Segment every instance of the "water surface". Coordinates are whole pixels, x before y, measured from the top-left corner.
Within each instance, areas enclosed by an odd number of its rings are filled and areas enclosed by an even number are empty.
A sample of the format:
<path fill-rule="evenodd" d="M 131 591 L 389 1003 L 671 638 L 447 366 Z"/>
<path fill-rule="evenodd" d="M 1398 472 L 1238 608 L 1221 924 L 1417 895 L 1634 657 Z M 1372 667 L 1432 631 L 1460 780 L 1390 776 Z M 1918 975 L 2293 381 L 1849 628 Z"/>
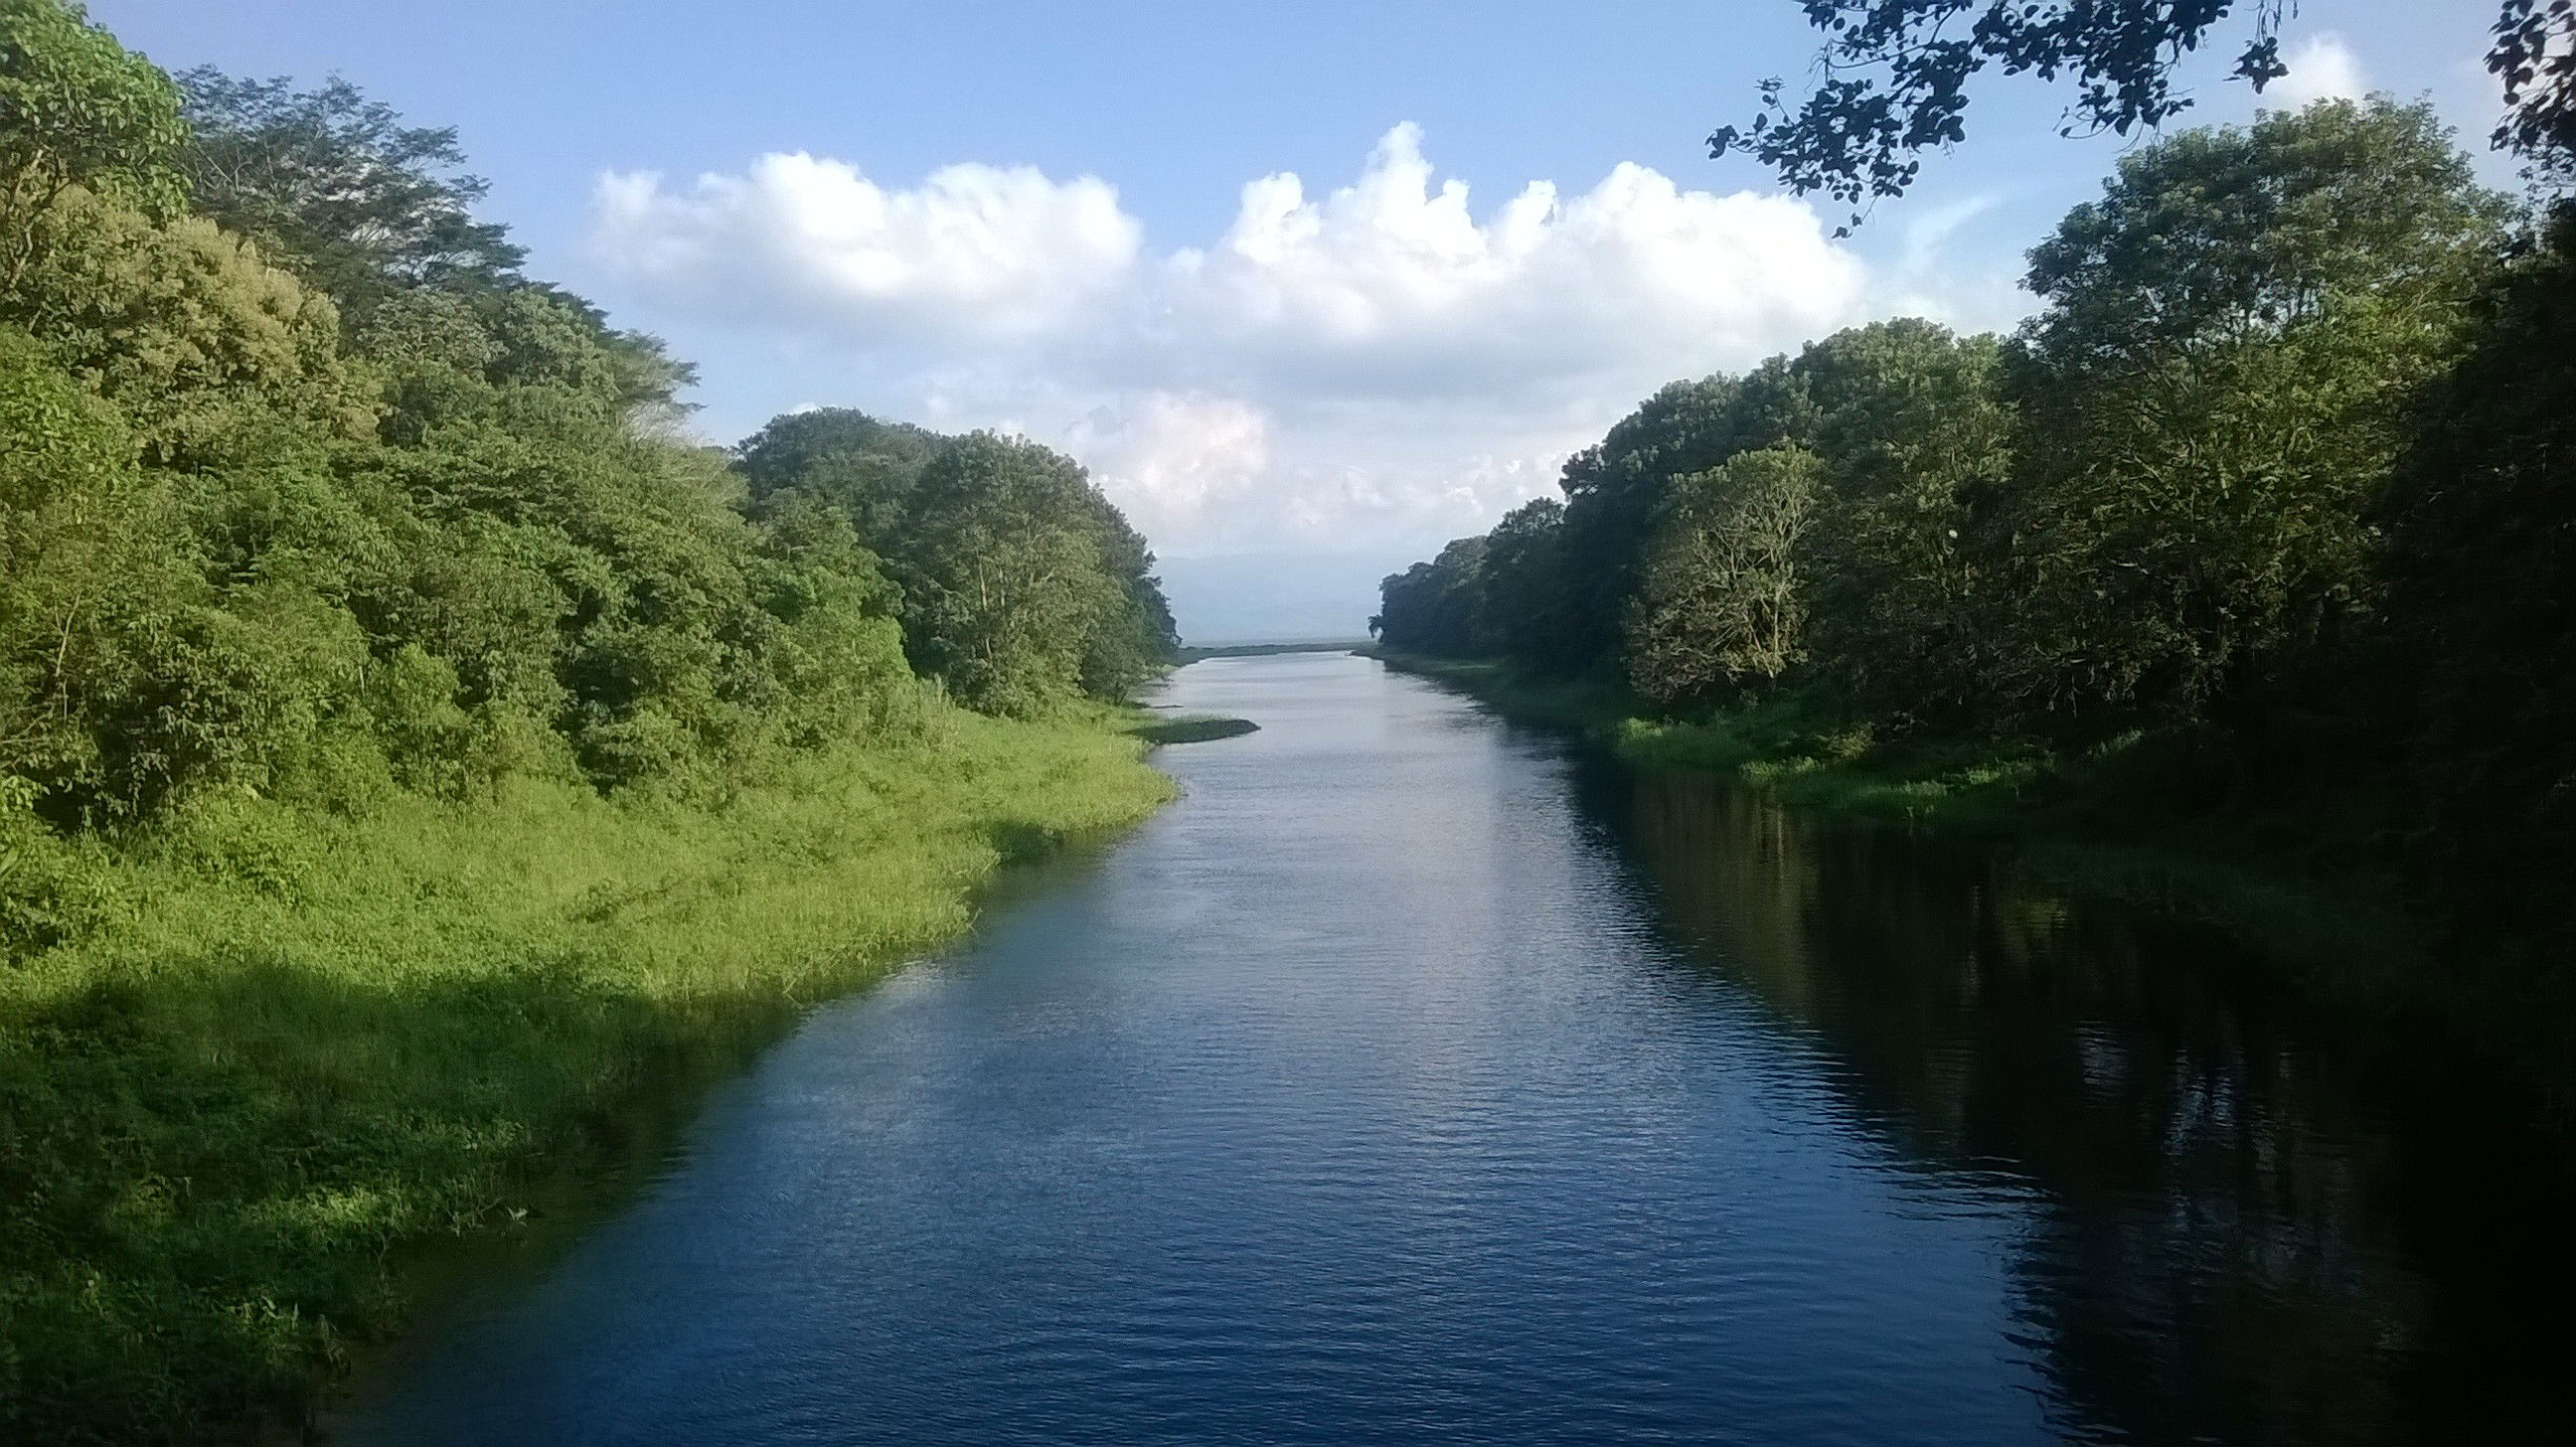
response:
<path fill-rule="evenodd" d="M 1955 844 L 1798 821 L 1698 776 L 1631 776 L 1369 660 L 1307 655 L 1202 661 L 1175 676 L 1168 702 L 1256 718 L 1260 734 L 1162 752 L 1186 796 L 1139 832 L 1001 905 L 969 944 L 816 1017 L 710 1105 L 656 1185 L 533 1279 L 500 1284 L 418 1338 L 360 1391 L 337 1435 L 379 1444 L 1302 1443 L 1945 1443 L 2534 1441 L 2559 1431 L 2555 1320 L 2572 1279 L 2561 1161 L 2475 1075 L 2299 1006 L 2205 943 L 2034 897 Z"/>

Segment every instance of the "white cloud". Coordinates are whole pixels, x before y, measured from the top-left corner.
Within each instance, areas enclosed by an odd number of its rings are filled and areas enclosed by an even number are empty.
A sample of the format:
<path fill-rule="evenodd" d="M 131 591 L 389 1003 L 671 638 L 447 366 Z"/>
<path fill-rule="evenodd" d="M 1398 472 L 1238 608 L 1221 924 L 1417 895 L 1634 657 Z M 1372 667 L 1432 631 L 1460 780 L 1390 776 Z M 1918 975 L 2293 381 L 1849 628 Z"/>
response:
<path fill-rule="evenodd" d="M 1858 261 L 1829 243 L 1812 209 L 1781 197 L 1684 191 L 1655 171 L 1624 163 L 1590 192 L 1565 201 L 1550 182 L 1532 182 L 1480 223 L 1462 181 L 1436 182 L 1413 126 L 1387 133 L 1357 183 L 1311 201 L 1295 174 L 1270 175 L 1245 187 L 1235 224 L 1214 248 L 1178 253 L 1167 266 L 1167 304 L 1185 362 L 1232 368 L 1312 394 L 1436 396 L 1556 389 L 1612 375 L 1629 381 L 1645 360 L 1734 367 L 1850 312 L 1862 287 Z"/>
<path fill-rule="evenodd" d="M 594 196 L 595 241 L 610 264 L 639 286 L 671 299 L 704 306 L 763 307 L 777 315 L 856 332 L 915 328 L 979 338 L 1039 333 L 1079 321 L 1090 303 L 1117 287 L 1136 261 L 1142 231 L 1107 184 L 1091 176 L 1057 184 L 1033 169 L 961 164 L 939 169 L 914 190 L 888 191 L 847 164 L 799 153 L 763 155 L 741 176 L 703 175 L 687 190 L 669 190 L 653 172 L 606 175 Z"/>
<path fill-rule="evenodd" d="M 1091 467 L 1134 523 L 1150 537 L 1167 537 L 1205 530 L 1210 513 L 1238 503 L 1257 489 L 1270 468 L 1269 417 L 1244 401 L 1153 391 L 1094 408 L 1053 439 Z"/>
<path fill-rule="evenodd" d="M 2316 33 L 2284 60 L 2288 73 L 2272 82 L 2265 90 L 2263 100 L 2292 110 L 2318 100 L 2331 97 L 2359 99 L 2369 91 L 2368 78 L 2357 56 L 2340 34 L 2329 31 Z"/>
<path fill-rule="evenodd" d="M 884 187 L 843 162 L 781 154 L 677 188 L 648 173 L 604 176 L 594 199 L 594 253 L 645 314 L 682 310 L 753 330 L 799 361 L 798 398 L 841 388 L 850 402 L 946 428 L 1007 425 L 1076 454 L 1166 554 L 1299 546 L 1418 548 L 1484 526 L 1517 501 L 1552 491 L 1557 466 L 1666 380 L 1748 365 L 1862 316 L 1872 290 L 1862 265 L 1803 203 L 1774 195 L 1693 191 L 1648 168 L 1626 163 L 1578 195 L 1534 181 L 1480 213 L 1464 181 L 1438 178 L 1411 125 L 1387 132 L 1350 185 L 1318 192 L 1286 172 L 1245 185 L 1233 223 L 1210 245 L 1150 253 L 1111 186 L 1090 177 L 1060 183 L 1026 167 L 947 166 L 911 189 Z"/>

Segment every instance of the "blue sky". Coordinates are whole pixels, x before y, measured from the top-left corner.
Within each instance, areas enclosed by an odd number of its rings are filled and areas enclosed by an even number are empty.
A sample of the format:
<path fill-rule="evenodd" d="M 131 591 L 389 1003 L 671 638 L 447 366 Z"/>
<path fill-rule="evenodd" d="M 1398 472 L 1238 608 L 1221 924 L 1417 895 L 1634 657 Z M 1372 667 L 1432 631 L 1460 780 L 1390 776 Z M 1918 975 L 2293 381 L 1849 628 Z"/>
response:
<path fill-rule="evenodd" d="M 1843 324 L 1913 310 L 1968 328 L 2007 326 L 2020 314 L 2019 255 L 2070 205 L 2094 193 L 2121 144 L 2054 135 L 2061 96 L 2035 83 L 1999 82 L 1981 92 L 1968 142 L 1847 243 L 1827 236 L 1839 212 L 1783 200 L 1750 163 L 1708 161 L 1700 138 L 1744 108 L 1760 76 L 1802 73 L 1814 45 L 1791 0 L 1579 4 L 777 3 L 361 3 L 357 0 L 97 0 L 92 15 L 159 63 L 316 80 L 336 71 L 419 122 L 454 125 L 532 264 L 700 364 L 699 428 L 729 442 L 783 409 L 831 403 L 951 428 L 1008 427 L 1079 455 L 1162 551 L 1185 631 L 1199 639 L 1355 633 L 1372 605 L 1365 581 L 1552 488 L 1557 465 L 1665 379 L 1737 367 Z M 2290 96 L 2366 88 L 2431 97 L 2480 153 L 2495 101 L 2478 63 L 2493 0 L 2311 0 L 2286 28 Z M 2210 64 L 2187 122 L 2245 119 L 2256 100 Z"/>

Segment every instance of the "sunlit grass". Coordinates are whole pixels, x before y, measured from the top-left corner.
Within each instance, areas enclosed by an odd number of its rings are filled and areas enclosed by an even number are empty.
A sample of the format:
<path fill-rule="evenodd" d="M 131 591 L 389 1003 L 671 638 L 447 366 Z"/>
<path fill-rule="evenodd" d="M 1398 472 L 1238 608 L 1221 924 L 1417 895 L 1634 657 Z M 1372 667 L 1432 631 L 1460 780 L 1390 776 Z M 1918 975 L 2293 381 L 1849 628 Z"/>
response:
<path fill-rule="evenodd" d="M 1160 745 L 1212 741 L 1239 736 L 1257 731 L 1259 726 L 1249 719 L 1209 714 L 1184 714 L 1162 715 L 1146 713 L 1139 716 L 1130 726 L 1135 735 L 1151 744 Z"/>
<path fill-rule="evenodd" d="M 402 1311 L 384 1253 L 406 1241 L 509 1223 L 530 1182 L 594 1152 L 637 1100 L 719 1071 L 778 1034 L 811 1003 L 854 988 L 966 926 L 973 890 L 1009 854 L 1140 819 L 1171 792 L 1105 718 L 1015 724 L 956 712 L 923 737 L 791 756 L 720 801 L 636 794 L 607 801 L 581 785 L 519 779 L 470 804 L 402 798 L 352 818 L 245 797 L 208 802 L 146 838 L 69 844 L 87 911 L 78 933 L 0 973 L 0 1397 L 26 1439 L 151 1440 L 298 1410 L 318 1364 Z"/>

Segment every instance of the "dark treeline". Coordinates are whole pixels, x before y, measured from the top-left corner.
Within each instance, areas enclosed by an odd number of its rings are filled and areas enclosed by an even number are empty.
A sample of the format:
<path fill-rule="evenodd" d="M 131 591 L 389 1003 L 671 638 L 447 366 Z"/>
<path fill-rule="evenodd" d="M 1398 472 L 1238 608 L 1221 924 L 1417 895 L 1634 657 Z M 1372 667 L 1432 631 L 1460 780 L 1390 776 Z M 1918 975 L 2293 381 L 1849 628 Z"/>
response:
<path fill-rule="evenodd" d="M 54 0 L 11 0 L 0 12 L 0 670 L 0 783 L 9 807 L 60 828 L 136 819 L 189 792 L 228 786 L 346 790 L 379 773 L 406 787 L 458 790 L 506 769 L 577 769 L 602 786 L 724 768 L 763 749 L 879 722 L 906 704 L 916 670 L 980 709 L 1023 714 L 1083 695 L 1118 697 L 1171 658 L 1176 641 L 1142 541 L 1069 460 L 1036 445 L 987 435 L 950 439 L 834 411 L 780 419 L 732 456 L 683 439 L 675 397 L 690 375 L 651 338 L 617 330 L 583 300 L 520 274 L 521 251 L 470 211 L 483 183 L 461 173 L 453 133 L 413 127 L 340 82 L 309 91 L 195 71 L 173 81 Z"/>
<path fill-rule="evenodd" d="M 2571 945 L 2564 888 L 2576 857 L 2576 515 L 2564 468 L 2576 416 L 2576 216 L 2530 214 L 2484 188 L 2427 106 L 2334 101 L 2145 146 L 2028 255 L 2041 310 L 2009 338 L 1961 335 L 1903 318 L 1842 332 L 1752 370 L 1669 385 L 1564 468 L 1564 501 L 1540 500 L 1383 583 L 1382 639 L 1396 650 L 1506 658 L 1559 675 L 1613 674 L 1677 717 L 1784 709 L 1861 748 L 2010 740 L 2091 764 L 2170 813 L 2270 820 L 2411 879 L 2452 925 L 2537 963 Z"/>

